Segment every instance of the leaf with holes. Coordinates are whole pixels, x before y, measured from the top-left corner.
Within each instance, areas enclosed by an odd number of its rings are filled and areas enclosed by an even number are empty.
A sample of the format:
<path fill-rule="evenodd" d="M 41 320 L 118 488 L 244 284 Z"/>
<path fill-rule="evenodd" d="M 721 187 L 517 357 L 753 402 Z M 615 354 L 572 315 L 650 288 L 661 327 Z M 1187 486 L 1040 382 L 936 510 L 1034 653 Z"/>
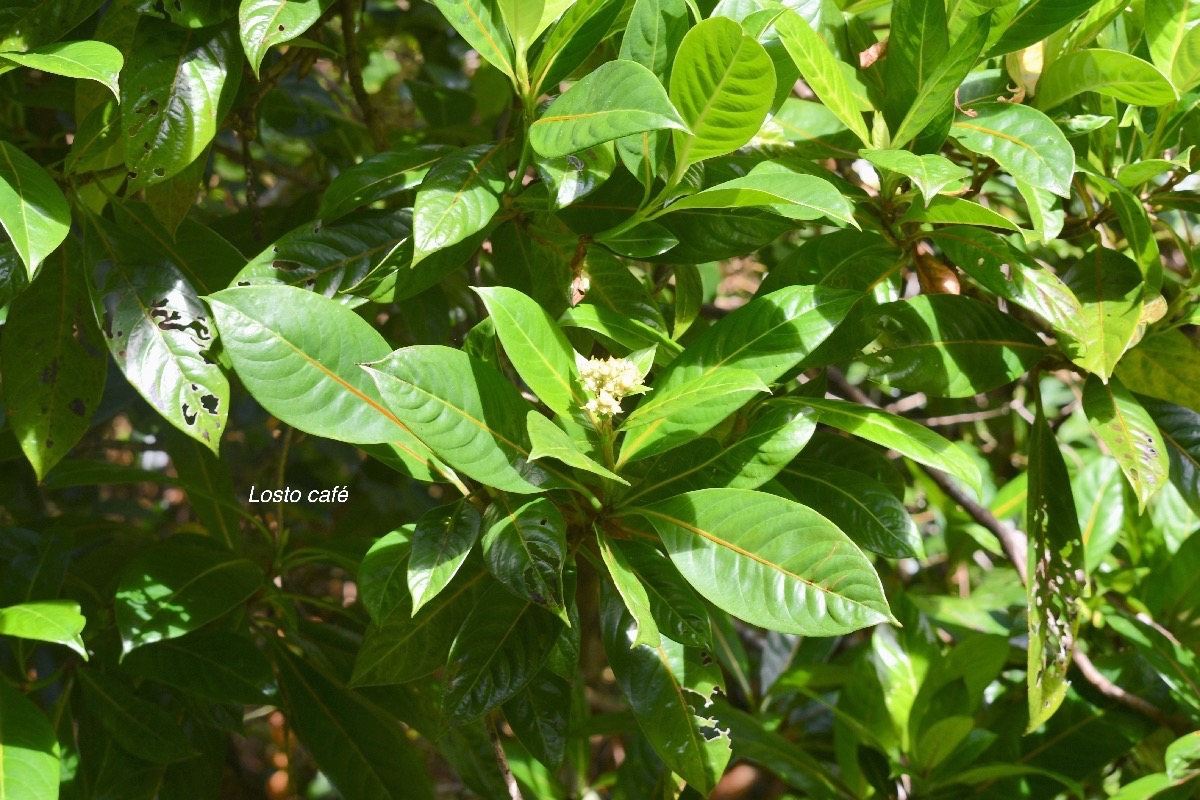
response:
<path fill-rule="evenodd" d="M 1190 408 L 1145 397 L 1138 397 L 1139 401 L 1156 424 L 1168 451 L 1170 480 L 1193 512 L 1200 516 L 1200 413 Z"/>
<path fill-rule="evenodd" d="M 834 636 L 893 619 L 878 578 L 868 559 L 841 530 L 818 513 L 792 501 L 759 492 L 736 489 L 706 489 L 627 511 L 645 517 L 656 528 L 673 562 L 696 589 L 718 607 L 743 620 L 772 630 L 808 636 Z M 739 574 L 737 582 L 712 581 L 712 575 Z"/>
<path fill-rule="evenodd" d="M 675 56 L 670 77 L 670 98 L 687 125 L 673 134 L 677 173 L 681 175 L 686 167 L 704 160 L 729 153 L 749 142 L 761 127 L 770 108 L 774 93 L 774 69 L 770 57 L 762 45 L 743 31 L 741 26 L 726 17 L 715 17 L 697 23 L 684 37 Z"/>
<path fill-rule="evenodd" d="M 433 253 L 462 241 L 485 227 L 500 208 L 499 197 L 507 182 L 507 167 L 504 161 L 505 142 L 468 147 L 443 157 L 427 173 L 418 191 L 413 212 L 414 251 L 412 263 L 413 267 Z"/>
<path fill-rule="evenodd" d="M 70 227 L 70 210 L 61 191 L 44 169 L 21 151 L 7 142 L 0 141 L 0 222 L 25 265 L 27 275 L 31 280 L 40 265 L 66 238 Z"/>
<path fill-rule="evenodd" d="M 304 34 L 332 4 L 334 0 L 242 0 L 238 14 L 240 40 L 255 76 L 259 77 L 260 67 L 270 47 L 288 42 Z"/>
<path fill-rule="evenodd" d="M 87 281 L 94 311 L 109 350 L 127 379 L 158 413 L 178 429 L 216 452 L 226 423 L 230 394 L 228 379 L 208 354 L 214 343 L 211 317 L 191 284 L 167 253 L 147 246 L 136 229 L 91 216 L 86 243 L 87 260 L 96 267 L 94 277 Z"/>
<path fill-rule="evenodd" d="M 416 346 L 395 351 L 386 357 L 363 364 L 364 373 L 376 383 L 387 409 L 446 462 L 463 473 L 503 491 L 528 494 L 566 485 L 555 469 L 530 460 L 530 445 L 524 425 L 528 404 L 508 381 L 489 365 L 465 353 L 442 346 Z"/>
<path fill-rule="evenodd" d="M 213 139 L 237 93 L 241 70 L 229 68 L 236 45 L 232 30 L 226 27 L 186 29 L 148 17 L 139 22 L 129 59 L 121 75 L 122 135 L 131 191 L 166 181 L 180 172 L 202 154 Z"/>
<path fill-rule="evenodd" d="M 1089 375 L 1083 389 L 1083 408 L 1093 431 L 1105 444 L 1116 459 L 1138 498 L 1139 514 L 1167 481 L 1169 462 L 1168 452 L 1157 427 L 1146 411 L 1119 380 L 1113 376 L 1106 384 L 1094 375 Z"/>

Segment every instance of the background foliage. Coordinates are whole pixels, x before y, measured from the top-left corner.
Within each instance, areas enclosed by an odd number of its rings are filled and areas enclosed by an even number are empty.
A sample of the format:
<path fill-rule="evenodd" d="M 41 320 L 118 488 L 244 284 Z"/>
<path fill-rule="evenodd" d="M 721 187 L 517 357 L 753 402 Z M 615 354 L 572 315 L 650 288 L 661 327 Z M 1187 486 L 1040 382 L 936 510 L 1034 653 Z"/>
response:
<path fill-rule="evenodd" d="M 1200 784 L 1200 582 L 1200 276 L 1196 145 L 1200 143 L 1200 2 L 1161 0 L 8 0 L 0 10 L 0 460 L 0 798 L 423 797 L 1187 798 Z"/>

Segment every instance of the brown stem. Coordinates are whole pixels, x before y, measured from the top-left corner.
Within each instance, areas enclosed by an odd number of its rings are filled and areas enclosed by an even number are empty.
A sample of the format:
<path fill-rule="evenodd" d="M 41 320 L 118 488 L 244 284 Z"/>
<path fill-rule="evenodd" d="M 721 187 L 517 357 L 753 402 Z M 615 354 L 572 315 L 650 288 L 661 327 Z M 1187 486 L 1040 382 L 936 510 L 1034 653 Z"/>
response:
<path fill-rule="evenodd" d="M 510 766 L 501 741 L 499 732 L 496 725 L 494 713 L 490 713 L 485 717 L 488 734 L 493 748 L 496 761 L 509 794 L 510 800 L 524 800 L 522 793 Z"/>
<path fill-rule="evenodd" d="M 348 79 L 354 95 L 373 143 L 377 151 L 388 150 L 387 140 L 377 112 L 364 85 L 362 74 L 362 61 L 357 38 L 356 22 L 359 6 L 359 0 L 342 0 L 341 9 L 342 32 L 345 45 Z"/>

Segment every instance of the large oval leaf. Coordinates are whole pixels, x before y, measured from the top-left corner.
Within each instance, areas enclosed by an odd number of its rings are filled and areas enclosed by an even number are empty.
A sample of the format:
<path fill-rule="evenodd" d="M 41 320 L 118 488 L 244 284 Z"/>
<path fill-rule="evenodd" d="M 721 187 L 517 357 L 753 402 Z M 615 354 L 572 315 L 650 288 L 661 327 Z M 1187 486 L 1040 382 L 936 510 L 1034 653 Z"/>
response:
<path fill-rule="evenodd" d="M 671 129 L 686 131 L 687 127 L 656 77 L 642 65 L 631 61 L 618 60 L 605 63 L 584 77 L 553 102 L 543 115 L 530 126 L 530 142 L 536 152 L 545 157 L 562 157 L 625 136 L 652 130 Z"/>
<path fill-rule="evenodd" d="M 709 489 L 689 493 L 637 509 L 657 530 L 672 560 L 695 589 L 724 611 L 748 622 L 772 630 L 809 636 L 833 636 L 893 620 L 878 577 L 867 558 L 842 531 L 821 515 L 797 503 L 763 493 L 737 489 Z M 718 575 L 736 576 L 736 580 L 713 580 Z"/>
<path fill-rule="evenodd" d="M 505 142 L 468 147 L 443 157 L 429 170 L 418 191 L 413 211 L 414 251 L 412 262 L 414 266 L 433 253 L 462 241 L 484 228 L 490 221 L 500 206 L 499 196 L 505 187 L 508 177 L 504 160 Z"/>
<path fill-rule="evenodd" d="M 1135 389 L 1138 393 L 1183 406 L 1200 413 L 1200 348 L 1180 330 L 1171 330 L 1148 336 L 1128 353 L 1120 362 L 1116 373 L 1123 383 Z"/>
<path fill-rule="evenodd" d="M 1171 104 L 1179 99 L 1178 94 L 1168 77 L 1153 65 L 1131 54 L 1114 50 L 1088 49 L 1070 53 L 1055 60 L 1043 74 L 1038 82 L 1036 99 L 1038 107 L 1045 110 L 1053 109 L 1082 92 L 1093 91 L 1131 104 L 1151 107 Z"/>
<path fill-rule="evenodd" d="M 1063 197 L 1070 197 L 1070 186 L 1075 164 L 1075 153 L 1062 131 L 1045 114 L 1028 106 L 1012 103 L 987 102 L 972 105 L 970 115 L 961 115 L 953 124 L 951 135 L 967 149 L 993 159 L 1013 177 Z"/>
<path fill-rule="evenodd" d="M 881 332 L 879 349 L 865 356 L 873 379 L 911 391 L 922 391 L 938 397 L 966 397 L 994 389 L 1016 380 L 1043 357 L 1047 348 L 1035 334 L 1008 315 L 987 304 L 962 296 L 941 294 L 920 296 L 880 306 L 875 313 L 875 323 Z"/>
<path fill-rule="evenodd" d="M 143 760 L 158 764 L 178 762 L 194 757 L 196 753 L 176 718 L 159 705 L 137 695 L 122 673 L 84 669 L 76 672 L 87 708 L 104 730 L 121 748 Z"/>
<path fill-rule="evenodd" d="M 235 287 L 210 296 L 209 301 L 219 328 L 222 344 L 241 380 L 259 403 L 284 422 L 314 435 L 357 443 L 393 443 L 413 476 L 425 480 L 435 480 L 446 470 L 385 405 L 373 381 L 359 367 L 358 362 L 384 357 L 390 349 L 379 333 L 366 321 L 341 304 L 305 290 L 286 286 Z"/>
<path fill-rule="evenodd" d="M 857 227 L 853 214 L 853 206 L 830 182 L 815 176 L 794 172 L 781 165 L 765 162 L 752 169 L 746 176 L 721 183 L 680 199 L 667 207 L 666 213 L 695 208 L 729 208 L 766 206 L 792 219 L 808 220 L 826 217 Z"/>
<path fill-rule="evenodd" d="M 1080 301 L 1083 312 L 1078 329 L 1079 339 L 1063 341 L 1063 349 L 1076 364 L 1105 380 L 1112 375 L 1118 361 L 1139 334 L 1145 291 L 1141 270 L 1136 263 L 1126 256 L 1102 246 L 1096 246 L 1072 266 L 1062 278 Z"/>
<path fill-rule="evenodd" d="M 223 26 L 200 29 L 186 29 L 150 18 L 143 18 L 138 25 L 129 60 L 121 76 L 121 100 L 125 161 L 129 170 L 130 190 L 158 184 L 178 174 L 204 152 L 213 139 L 237 89 L 241 72 L 228 66 L 239 62 L 233 57 L 236 46 L 232 30 Z"/>
<path fill-rule="evenodd" d="M 0 681 L 0 797 L 33 800 L 56 800 L 59 796 L 60 770 L 58 744 L 50 721 L 35 704 L 6 681 Z"/>
<path fill-rule="evenodd" d="M 566 523 L 555 505 L 545 498 L 538 498 L 519 506 L 501 494 L 493 503 L 487 520 L 492 523 L 481 540 L 484 557 L 494 577 L 517 596 L 543 607 L 567 620 L 566 615 L 562 574 L 567 556 Z"/>
<path fill-rule="evenodd" d="M 741 26 L 728 18 L 716 17 L 701 21 L 686 34 L 675 56 L 670 78 L 670 97 L 688 127 L 673 135 L 678 174 L 692 164 L 731 152 L 750 141 L 761 127 L 770 108 L 774 93 L 774 67 L 769 55 L 755 39 L 744 33 Z"/>
<path fill-rule="evenodd" d="M 529 407 L 516 388 L 489 365 L 461 351 L 439 346 L 418 346 L 398 350 L 383 358 L 362 366 L 378 388 L 389 410 L 450 465 L 489 486 L 520 494 L 536 493 L 551 487 L 565 485 L 561 477 L 544 464 L 529 461 L 530 445 L 524 422 Z"/>
<path fill-rule="evenodd" d="M 1133 488 L 1138 500 L 1140 513 L 1149 501 L 1166 484 L 1169 465 L 1168 451 L 1155 424 L 1146 411 L 1121 382 L 1115 376 L 1106 383 L 1095 375 L 1089 375 L 1083 389 L 1083 409 L 1094 433 L 1107 445 Z"/>
<path fill-rule="evenodd" d="M 46 171 L 32 159 L 9 143 L 0 140 L 0 222 L 26 267 L 28 277 L 32 278 L 41 262 L 55 250 L 66 237 L 70 227 L 70 210 L 62 193 Z"/>
<path fill-rule="evenodd" d="M 242 0 L 238 15 L 239 29 L 241 42 L 254 74 L 258 78 L 262 61 L 270 47 L 290 41 L 304 34 L 320 17 L 334 0 Z"/>

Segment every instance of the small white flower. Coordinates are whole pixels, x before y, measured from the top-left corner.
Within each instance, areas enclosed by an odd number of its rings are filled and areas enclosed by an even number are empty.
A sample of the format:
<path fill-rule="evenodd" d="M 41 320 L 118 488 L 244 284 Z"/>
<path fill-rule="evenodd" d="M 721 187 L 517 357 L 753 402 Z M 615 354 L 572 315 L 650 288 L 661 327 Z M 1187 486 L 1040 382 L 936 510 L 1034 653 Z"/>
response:
<path fill-rule="evenodd" d="M 586 403 L 586 409 L 597 416 L 608 417 L 621 413 L 620 401 L 626 395 L 644 389 L 641 373 L 634 363 L 626 359 L 610 357 L 606 359 L 579 360 L 579 367 L 581 384 L 592 397 Z"/>

